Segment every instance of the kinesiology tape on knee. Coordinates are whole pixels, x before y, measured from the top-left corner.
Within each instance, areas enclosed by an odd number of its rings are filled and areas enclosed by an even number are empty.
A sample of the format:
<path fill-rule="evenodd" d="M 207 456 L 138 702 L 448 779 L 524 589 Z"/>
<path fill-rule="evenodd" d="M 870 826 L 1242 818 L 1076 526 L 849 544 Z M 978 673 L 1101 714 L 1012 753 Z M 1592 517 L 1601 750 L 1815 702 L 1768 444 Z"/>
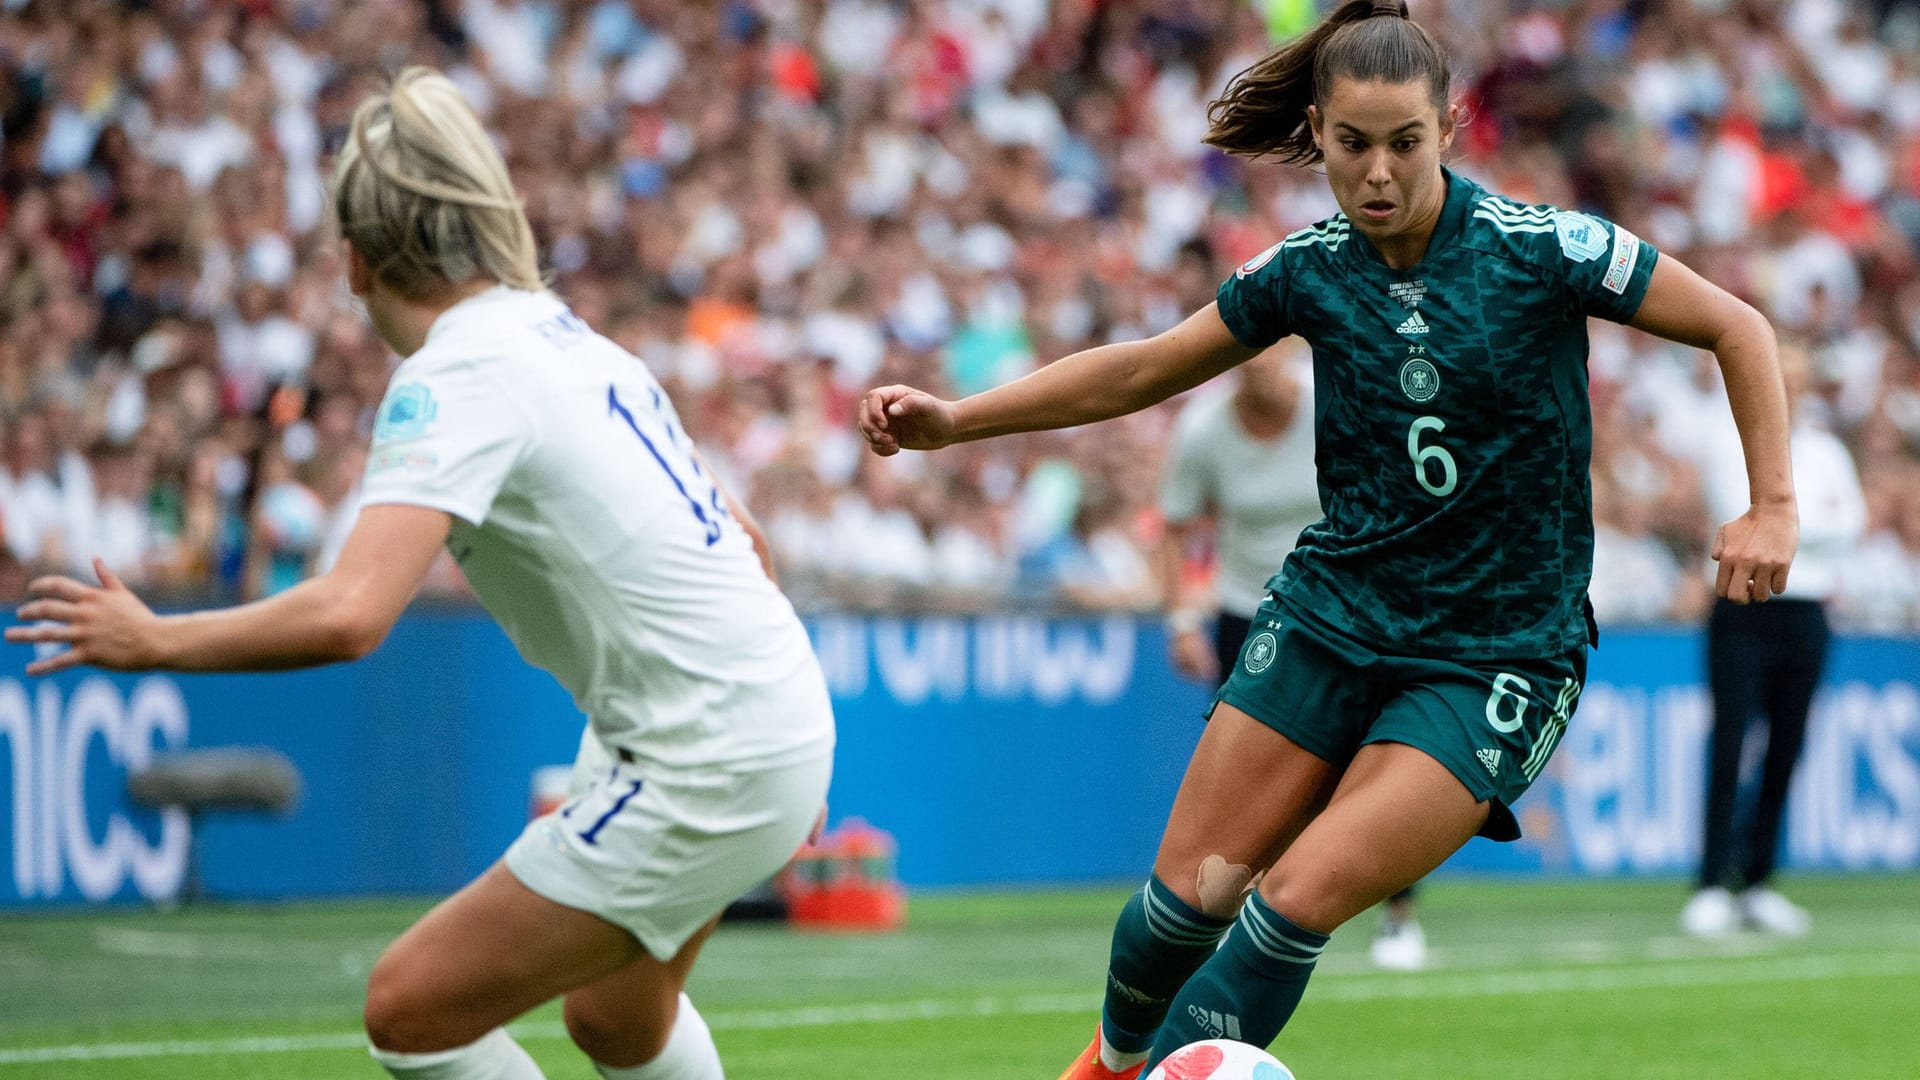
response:
<path fill-rule="evenodd" d="M 1257 885 L 1260 877 L 1244 864 L 1230 864 L 1219 854 L 1211 854 L 1201 863 L 1196 876 L 1196 890 L 1202 911 L 1217 919 L 1230 920 L 1235 917 L 1244 901 Z"/>

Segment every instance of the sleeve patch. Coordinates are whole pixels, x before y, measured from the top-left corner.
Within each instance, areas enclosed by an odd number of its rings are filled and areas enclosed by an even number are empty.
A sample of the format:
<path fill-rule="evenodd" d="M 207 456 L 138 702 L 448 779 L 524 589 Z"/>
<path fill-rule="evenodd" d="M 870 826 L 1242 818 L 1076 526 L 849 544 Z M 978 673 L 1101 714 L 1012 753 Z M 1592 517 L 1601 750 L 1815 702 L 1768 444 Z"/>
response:
<path fill-rule="evenodd" d="M 377 443 L 393 443 L 415 440 L 426 434 L 437 415 L 438 406 L 428 386 L 416 382 L 394 387 L 378 414 L 372 439 Z"/>
<path fill-rule="evenodd" d="M 1235 274 L 1237 278 L 1243 279 L 1261 269 L 1277 255 L 1284 245 L 1283 241 L 1273 245 L 1253 258 L 1236 270 Z"/>
<path fill-rule="evenodd" d="M 375 450 L 369 455 L 367 471 L 370 476 L 396 470 L 409 473 L 429 474 L 439 466 L 438 454 L 413 450 L 401 447 L 386 446 Z"/>
<path fill-rule="evenodd" d="M 1554 213 L 1555 232 L 1561 249 L 1566 258 L 1577 263 L 1590 262 L 1600 257 L 1606 251 L 1606 229 L 1600 222 L 1584 214 L 1561 210 Z"/>
<path fill-rule="evenodd" d="M 1614 241 L 1608 269 L 1602 283 L 1603 287 L 1617 295 L 1623 294 L 1636 266 L 1641 245 L 1637 236 L 1626 229 L 1615 225 L 1614 230 Z"/>

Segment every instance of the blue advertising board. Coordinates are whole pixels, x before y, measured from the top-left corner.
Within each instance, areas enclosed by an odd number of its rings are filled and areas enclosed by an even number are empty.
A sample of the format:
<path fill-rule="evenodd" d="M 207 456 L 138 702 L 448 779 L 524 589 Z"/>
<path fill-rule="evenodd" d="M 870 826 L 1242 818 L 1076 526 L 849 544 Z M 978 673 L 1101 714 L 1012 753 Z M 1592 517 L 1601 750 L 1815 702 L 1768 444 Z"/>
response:
<path fill-rule="evenodd" d="M 26 652 L 0 681 L 0 801 L 11 821 L 0 833 L 0 907 L 169 899 L 186 883 L 190 824 L 179 812 L 153 813 L 128 802 L 124 779 L 159 750 L 257 744 L 284 752 L 303 774 L 303 798 L 286 818 L 211 815 L 196 825 L 195 871 L 209 893 L 231 899 L 448 892 L 486 867 L 526 823 L 541 770 L 571 761 L 583 720 L 549 676 L 523 664 L 502 634 L 477 611 L 410 614 L 374 656 L 353 665 L 277 675 L 125 676 L 73 671 L 45 681 L 22 677 Z M 901 876 L 911 887 L 1132 880 L 1145 873 L 1210 695 L 1172 672 L 1158 624 L 1126 618 L 824 616 L 809 621 L 840 719 L 832 816 L 862 816 L 899 839 Z M 1593 658 L 1590 682 L 1555 761 L 1518 808 L 1528 838 L 1512 846 L 1473 841 L 1445 871 L 1606 875 L 1687 873 L 1696 857 L 1709 709 L 1693 632 L 1612 633 Z M 1827 869 L 1920 868 L 1920 638 L 1848 638 L 1837 642 L 1793 792 L 1785 844 L 1788 866 Z"/>

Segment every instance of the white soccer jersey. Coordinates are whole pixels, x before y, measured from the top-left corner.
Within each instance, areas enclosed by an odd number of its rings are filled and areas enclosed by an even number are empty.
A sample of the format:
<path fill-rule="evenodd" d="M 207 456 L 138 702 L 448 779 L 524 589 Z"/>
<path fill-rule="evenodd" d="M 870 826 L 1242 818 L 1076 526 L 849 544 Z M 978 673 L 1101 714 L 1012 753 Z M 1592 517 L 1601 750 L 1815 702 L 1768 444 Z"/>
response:
<path fill-rule="evenodd" d="M 378 412 L 362 505 L 401 503 L 444 510 L 455 518 L 447 544 L 478 596 L 528 661 L 552 673 L 571 693 L 602 743 L 667 766 L 760 765 L 818 755 L 833 739 L 825 686 L 802 626 L 787 599 L 765 575 L 744 529 L 732 519 L 712 476 L 701 466 L 670 402 L 643 362 L 593 331 L 553 295 L 496 287 L 453 306 L 435 321 L 422 347 L 399 365 Z"/>

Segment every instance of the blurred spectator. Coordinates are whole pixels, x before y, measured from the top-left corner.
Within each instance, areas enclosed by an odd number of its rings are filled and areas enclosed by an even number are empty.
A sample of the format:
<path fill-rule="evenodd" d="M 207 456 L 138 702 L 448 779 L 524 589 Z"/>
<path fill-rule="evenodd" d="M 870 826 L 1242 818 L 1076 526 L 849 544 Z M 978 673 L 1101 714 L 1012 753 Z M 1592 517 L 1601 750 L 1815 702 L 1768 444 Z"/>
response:
<path fill-rule="evenodd" d="M 1146 611 L 1161 606 L 1161 588 L 1146 550 L 1128 527 L 1128 504 L 1112 494 L 1103 493 L 1080 501 L 1067 532 L 1050 540 L 1029 557 L 1029 571 L 1042 584 L 1051 583 L 1062 601 L 1075 608 L 1094 611 Z"/>
<path fill-rule="evenodd" d="M 317 494 L 299 479 L 294 465 L 282 449 L 276 448 L 265 455 L 259 467 L 260 490 L 254 509 L 246 569 L 246 594 L 250 597 L 272 595 L 291 587 L 308 575 L 310 562 L 320 550 L 327 532 L 327 506 Z"/>
<path fill-rule="evenodd" d="M 560 291 L 589 321 L 654 365 L 715 470 L 760 513 L 781 552 L 784 583 L 807 603 L 966 605 L 1131 598 L 1126 552 L 1155 539 L 1151 491 L 1178 403 L 1126 422 L 997 442 L 875 473 L 846 430 L 857 393 L 896 380 L 953 393 L 985 388 L 1077 349 L 1159 331 L 1205 303 L 1231 267 L 1333 210 L 1323 183 L 1303 171 L 1228 161 L 1199 144 L 1206 102 L 1294 16 L 1250 0 L 760 0 L 468 0 L 461 4 L 22 0 L 0 6 L 0 528 L 23 572 L 84 568 L 94 553 L 141 559 L 155 588 L 226 592 L 289 582 L 327 559 L 352 500 L 344 474 L 393 363 L 346 298 L 323 189 L 354 104 L 383 74 L 417 62 L 447 70 L 497 132 Z M 1920 437 L 1920 64 L 1913 23 L 1840 0 L 1773 5 L 1562 5 L 1424 0 L 1418 13 L 1456 52 L 1459 94 L 1472 112 L 1454 166 L 1505 191 L 1607 214 L 1693 264 L 1814 342 L 1817 410 L 1882 495 L 1865 557 L 1912 570 L 1914 541 L 1900 539 Z M 1694 419 L 1726 408 L 1710 369 L 1632 332 L 1600 328 L 1593 363 L 1602 519 L 1643 556 L 1689 566 L 1702 556 Z M 1666 603 L 1634 575 L 1616 599 L 1618 536 L 1604 531 L 1597 599 L 1613 621 L 1682 617 L 1698 584 L 1682 573 Z M 1920 624 L 1920 607 L 1843 586 L 1835 615 L 1894 627 Z M 1122 591 L 1060 587 L 1090 567 Z M 1053 576 L 1014 591 L 1016 565 Z M 444 562 L 432 588 L 462 589 Z"/>
<path fill-rule="evenodd" d="M 931 537 L 931 584 L 935 600 L 944 608 L 974 609 L 1006 601 L 1013 577 L 1012 561 L 1005 555 L 1001 515 L 975 484 L 960 476 L 952 476 L 943 487 L 923 487 L 919 516 Z"/>
<path fill-rule="evenodd" d="M 156 548 L 148 502 L 153 486 L 151 462 L 135 448 L 108 445 L 95 452 L 92 469 L 98 486 L 98 500 L 90 547 L 93 554 L 105 560 L 130 587 L 144 587 L 150 578 L 149 569 Z"/>
<path fill-rule="evenodd" d="M 313 354 L 313 333 L 283 313 L 284 299 L 267 281 L 284 281 L 291 266 L 269 270 L 249 268 L 245 283 L 238 289 L 234 309 L 219 319 L 216 326 L 224 401 L 236 412 L 252 413 L 264 406 L 270 388 L 291 383 L 303 383 Z"/>
<path fill-rule="evenodd" d="M 1908 464 L 1877 469 L 1865 476 L 1866 536 L 1840 569 L 1836 601 L 1839 616 L 1847 623 L 1865 631 L 1890 633 L 1920 625 L 1920 467 Z"/>
<path fill-rule="evenodd" d="M 8 548 L 24 564 L 70 568 L 69 553 L 91 540 L 86 534 L 76 535 L 75 525 L 84 525 L 91 514 L 91 478 L 83 460 L 62 453 L 57 459 L 47 414 L 34 411 L 17 418 L 8 434 L 0 467 L 0 516 L 4 516 Z"/>
<path fill-rule="evenodd" d="M 329 455 L 317 457 L 315 471 L 319 478 L 314 491 L 323 506 L 324 522 L 319 544 L 309 565 L 309 573 L 316 575 L 326 572 L 336 562 L 357 517 L 360 501 L 360 484 L 366 468 L 367 454 L 360 446 L 350 444 Z"/>
<path fill-rule="evenodd" d="M 1678 622 L 1693 618 L 1704 608 L 1707 592 L 1690 586 L 1694 576 L 1684 569 L 1672 548 L 1651 532 L 1648 502 L 1623 490 L 1621 485 L 1607 478 L 1596 478 L 1594 489 L 1595 552 L 1590 596 L 1596 620 L 1603 626 Z"/>

